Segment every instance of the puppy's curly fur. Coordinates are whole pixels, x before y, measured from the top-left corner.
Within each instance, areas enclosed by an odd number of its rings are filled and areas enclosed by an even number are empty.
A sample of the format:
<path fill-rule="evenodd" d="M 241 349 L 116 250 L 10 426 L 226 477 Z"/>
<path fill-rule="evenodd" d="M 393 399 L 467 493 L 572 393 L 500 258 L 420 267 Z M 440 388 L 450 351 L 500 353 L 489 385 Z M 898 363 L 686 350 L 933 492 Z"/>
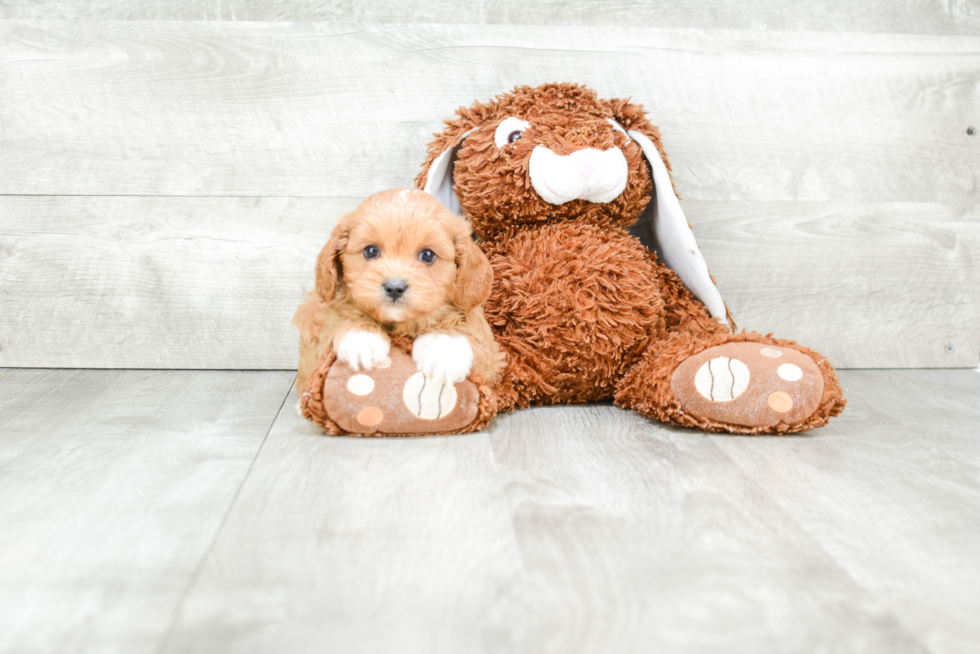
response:
<path fill-rule="evenodd" d="M 354 211 L 342 217 L 317 259 L 315 289 L 297 309 L 292 322 L 300 331 L 301 342 L 296 388 L 301 392 L 309 375 L 331 349 L 343 359 L 342 342 L 354 333 L 411 352 L 415 340 L 422 335 L 465 336 L 473 352 L 472 371 L 481 374 L 486 383 L 494 383 L 503 365 L 503 355 L 496 345 L 481 306 L 490 293 L 493 273 L 486 257 L 473 240 L 470 225 L 426 193 L 409 189 L 393 189 L 370 196 Z M 394 300 L 383 285 L 394 278 L 405 283 L 404 293 Z M 355 368 L 371 368 L 376 362 L 355 359 L 347 362 Z M 435 259 L 426 262 L 421 252 L 429 250 Z"/>

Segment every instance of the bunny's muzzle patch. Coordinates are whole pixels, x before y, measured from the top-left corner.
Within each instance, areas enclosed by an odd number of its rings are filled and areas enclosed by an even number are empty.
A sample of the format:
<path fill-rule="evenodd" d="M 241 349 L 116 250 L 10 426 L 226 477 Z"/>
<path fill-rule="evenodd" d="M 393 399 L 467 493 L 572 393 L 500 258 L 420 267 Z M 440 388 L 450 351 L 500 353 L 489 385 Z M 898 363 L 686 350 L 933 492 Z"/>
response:
<path fill-rule="evenodd" d="M 585 148 L 567 155 L 558 155 L 545 146 L 539 145 L 533 149 L 529 162 L 529 175 L 533 188 L 542 199 L 553 205 L 561 205 L 574 200 L 581 199 L 597 203 L 608 203 L 618 197 L 626 187 L 628 175 L 628 164 L 625 156 L 618 146 L 603 150 Z"/>

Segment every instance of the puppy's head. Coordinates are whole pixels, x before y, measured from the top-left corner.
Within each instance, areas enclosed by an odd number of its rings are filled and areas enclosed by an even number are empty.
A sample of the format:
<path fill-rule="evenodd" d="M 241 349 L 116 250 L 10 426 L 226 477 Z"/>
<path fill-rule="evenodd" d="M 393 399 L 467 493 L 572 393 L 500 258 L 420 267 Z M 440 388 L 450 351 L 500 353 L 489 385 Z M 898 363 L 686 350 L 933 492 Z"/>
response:
<path fill-rule="evenodd" d="M 370 196 L 354 211 L 341 218 L 329 241 L 320 254 L 317 264 L 317 293 L 327 303 L 343 292 L 362 310 L 381 322 L 391 323 L 415 320 L 449 303 L 467 311 L 484 302 L 489 294 L 492 282 L 492 272 L 488 261 L 474 241 L 468 223 L 448 210 L 429 194 L 409 189 L 393 189 Z"/>

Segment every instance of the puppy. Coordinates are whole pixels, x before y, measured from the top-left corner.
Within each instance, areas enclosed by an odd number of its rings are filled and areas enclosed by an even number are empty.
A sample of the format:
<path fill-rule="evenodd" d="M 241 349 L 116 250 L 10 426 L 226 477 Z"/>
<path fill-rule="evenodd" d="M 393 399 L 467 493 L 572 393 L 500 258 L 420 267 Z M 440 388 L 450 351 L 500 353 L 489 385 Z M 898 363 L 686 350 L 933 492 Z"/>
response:
<path fill-rule="evenodd" d="M 426 192 L 396 188 L 370 196 L 354 211 L 342 217 L 317 259 L 315 289 L 298 308 L 292 321 L 302 334 L 296 387 L 299 392 L 326 352 L 332 348 L 338 359 L 356 371 L 388 366 L 392 340 L 412 342 L 412 356 L 419 370 L 436 381 L 461 382 L 474 370 L 483 374 L 486 383 L 494 383 L 503 364 L 503 356 L 495 342 L 481 306 L 490 294 L 493 273 L 486 257 L 473 240 L 470 225 Z"/>

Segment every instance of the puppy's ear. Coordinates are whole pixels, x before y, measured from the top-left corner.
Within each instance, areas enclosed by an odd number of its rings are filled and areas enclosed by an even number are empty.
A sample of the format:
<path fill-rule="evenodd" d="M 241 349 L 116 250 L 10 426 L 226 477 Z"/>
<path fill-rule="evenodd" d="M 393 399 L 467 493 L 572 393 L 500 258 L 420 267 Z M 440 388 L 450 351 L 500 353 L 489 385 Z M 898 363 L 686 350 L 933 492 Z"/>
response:
<path fill-rule="evenodd" d="M 456 279 L 449 298 L 452 303 L 466 312 L 484 303 L 490 295 L 493 278 L 492 269 L 487 258 L 472 237 L 472 231 L 467 221 L 460 217 L 452 217 L 454 243 L 456 251 Z"/>
<path fill-rule="evenodd" d="M 335 298 L 338 286 L 342 277 L 342 269 L 341 256 L 346 249 L 350 228 L 350 220 L 348 216 L 344 216 L 340 220 L 332 233 L 330 238 L 319 254 L 316 264 L 316 293 L 323 302 L 329 302 Z"/>
<path fill-rule="evenodd" d="M 614 119 L 640 147 L 650 167 L 655 197 L 653 227 L 663 261 L 676 272 L 685 285 L 700 299 L 711 315 L 723 323 L 729 324 L 727 308 L 711 275 L 680 203 L 670 172 L 670 165 L 663 147 L 659 130 L 649 122 L 641 106 L 622 99 L 604 101 L 611 111 Z"/>

